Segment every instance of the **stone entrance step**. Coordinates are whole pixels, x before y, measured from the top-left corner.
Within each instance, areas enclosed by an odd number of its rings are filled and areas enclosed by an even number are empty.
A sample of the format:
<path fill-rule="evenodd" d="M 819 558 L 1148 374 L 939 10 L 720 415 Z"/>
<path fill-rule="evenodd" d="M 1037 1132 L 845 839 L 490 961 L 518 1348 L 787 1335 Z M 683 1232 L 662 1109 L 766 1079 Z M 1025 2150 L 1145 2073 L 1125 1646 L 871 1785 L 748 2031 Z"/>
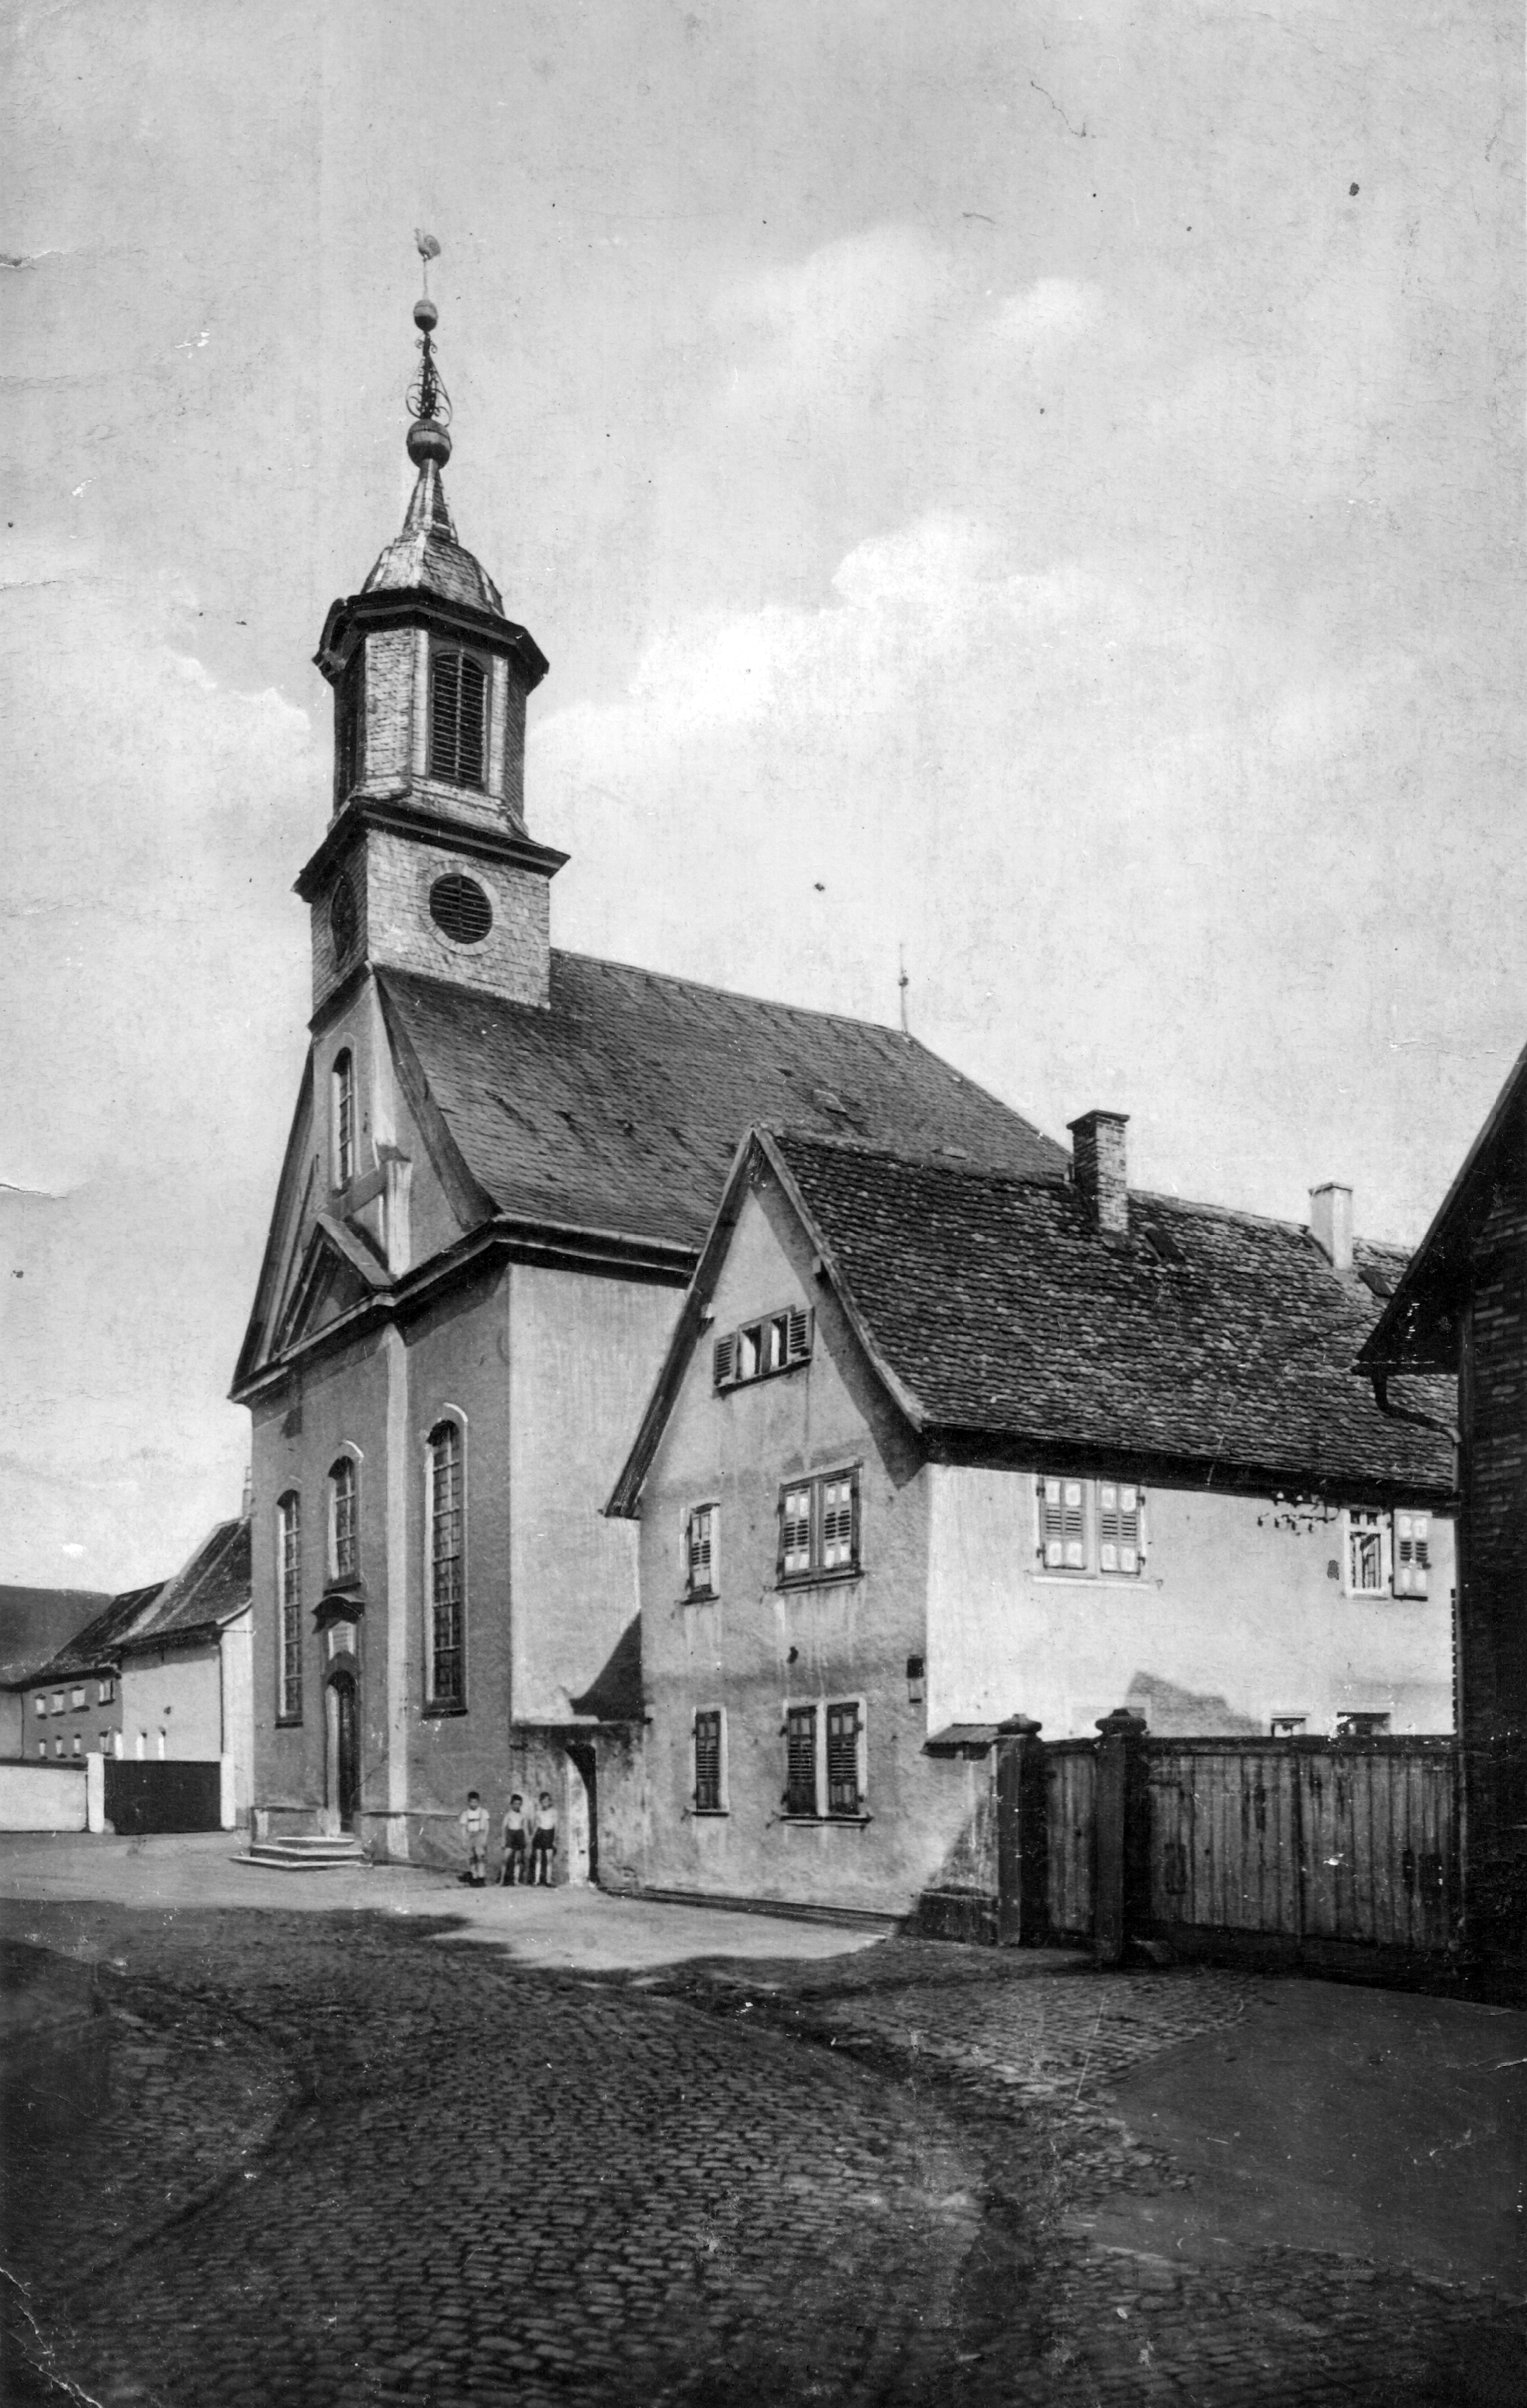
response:
<path fill-rule="evenodd" d="M 254 1841 L 236 1861 L 292 1870 L 314 1870 L 343 1865 L 368 1864 L 370 1860 L 358 1840 L 350 1833 L 332 1835 L 292 1834 Z"/>

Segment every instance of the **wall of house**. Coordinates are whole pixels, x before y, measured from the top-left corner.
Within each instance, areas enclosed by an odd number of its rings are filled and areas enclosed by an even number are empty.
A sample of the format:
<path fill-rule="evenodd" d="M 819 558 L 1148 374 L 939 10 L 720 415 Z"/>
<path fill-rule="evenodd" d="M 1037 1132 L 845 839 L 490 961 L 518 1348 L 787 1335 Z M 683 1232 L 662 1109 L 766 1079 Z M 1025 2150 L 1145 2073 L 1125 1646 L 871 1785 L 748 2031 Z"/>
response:
<path fill-rule="evenodd" d="M 233 1758 L 235 1820 L 241 1825 L 248 1821 L 252 1793 L 253 1746 L 252 1611 L 243 1612 L 222 1629 L 220 1640 L 222 1728 L 221 1753 Z"/>
<path fill-rule="evenodd" d="M 23 1698 L 19 1691 L 0 1690 L 0 1760 L 15 1760 L 22 1755 L 23 1725 Z"/>
<path fill-rule="evenodd" d="M 926 1757 L 924 1709 L 910 1698 L 906 1659 L 922 1653 L 929 1484 L 905 1429 L 869 1373 L 832 1296 L 813 1279 L 809 1253 L 778 1192 L 767 1183 L 747 1197 L 714 1298 L 714 1322 L 691 1363 L 644 1486 L 639 1525 L 650 1836 L 643 1865 L 649 1885 L 710 1893 L 905 1911 L 935 1875 L 973 1813 L 965 1770 Z M 863 1699 L 867 1820 L 793 1821 L 782 1814 L 787 1705 Z M 778 1490 L 789 1477 L 860 1463 L 863 1573 L 855 1580 L 784 1590 L 778 1578 Z M 711 1337 L 795 1301 L 816 1308 L 818 1328 L 810 1364 L 718 1394 L 712 1383 Z M 693 1811 L 692 1720 L 695 1709 L 721 1706 L 726 1713 L 726 1813 L 704 1815 Z M 688 1507 L 719 1502 L 719 1594 L 712 1603 L 686 1603 L 682 1541 Z"/>
<path fill-rule="evenodd" d="M 136 1650 L 123 1656 L 121 1679 L 122 1753 L 128 1759 L 209 1760 L 222 1754 L 222 1706 L 220 1650 L 214 1638 L 193 1647 Z"/>
<path fill-rule="evenodd" d="M 1267 1734 L 1273 1714 L 1306 1714 L 1311 1734 L 1329 1733 L 1341 1711 L 1387 1712 L 1394 1732 L 1444 1732 L 1452 1729 L 1452 1525 L 1434 1516 L 1429 1595 L 1424 1598 L 1351 1597 L 1343 1592 L 1344 1527 L 1339 1512 L 1292 1513 L 1270 1500 L 1152 1485 L 1146 1493 L 1146 1563 L 1135 1579 L 1045 1572 L 1039 1561 L 1033 1472 L 934 1467 L 928 1634 L 928 1730 L 1027 1713 L 1042 1721 L 1046 1739 L 1092 1735 L 1097 1718 L 1123 1704 L 1142 1712 L 1163 1735 Z"/>
<path fill-rule="evenodd" d="M 114 1673 L 96 1671 L 84 1678 L 39 1684 L 23 1692 L 21 1698 L 21 1726 L 18 1754 L 22 1761 L 39 1762 L 38 1744 L 45 1745 L 49 1761 L 80 1761 L 89 1752 L 115 1753 L 122 1726 L 121 1684 Z M 82 1688 L 85 1704 L 77 1708 L 73 1702 L 76 1693 Z M 53 1712 L 53 1698 L 62 1696 L 63 1712 Z M 104 1702 L 99 1696 L 104 1682 L 111 1693 Z M 36 1700 L 41 1696 L 46 1711 L 38 1716 Z M 63 1741 L 62 1758 L 56 1742 Z"/>
<path fill-rule="evenodd" d="M 681 1289 L 518 1265 L 512 1274 L 509 1460 L 512 1489 L 513 1713 L 522 1723 L 566 1720 L 576 1702 L 595 1687 L 638 1612 L 636 1533 L 633 1525 L 602 1514 L 661 1366 L 682 1297 Z"/>

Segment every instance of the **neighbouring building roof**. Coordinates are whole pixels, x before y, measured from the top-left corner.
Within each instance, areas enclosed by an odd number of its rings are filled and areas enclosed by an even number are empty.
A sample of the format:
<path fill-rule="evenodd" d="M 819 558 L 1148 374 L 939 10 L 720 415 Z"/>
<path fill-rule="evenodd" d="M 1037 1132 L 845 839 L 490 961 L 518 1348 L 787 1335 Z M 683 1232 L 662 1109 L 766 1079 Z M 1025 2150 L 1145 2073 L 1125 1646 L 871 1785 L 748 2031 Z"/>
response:
<path fill-rule="evenodd" d="M 740 1158 L 663 1376 L 610 1510 L 630 1511 L 677 1385 L 678 1351 L 694 1343 L 697 1297 L 716 1269 L 754 1149 L 773 1165 L 871 1359 L 907 1419 L 930 1445 L 966 1460 L 1106 1461 L 1183 1469 L 1206 1483 L 1349 1496 L 1401 1489 L 1438 1503 L 1453 1491 L 1452 1449 L 1445 1431 L 1386 1416 L 1353 1362 L 1407 1259 L 1402 1250 L 1358 1241 L 1354 1273 L 1340 1276 L 1305 1228 L 1255 1215 L 1132 1193 L 1127 1238 L 1100 1235 L 1071 1185 L 867 1149 L 792 1130 L 757 1132 Z M 1406 1382 L 1406 1402 L 1445 1423 L 1456 1410 L 1452 1382 Z"/>
<path fill-rule="evenodd" d="M 911 1038 L 876 1025 L 800 1010 L 607 961 L 553 950 L 549 1010 L 513 1003 L 412 973 L 378 972 L 392 1027 L 404 1037 L 471 1173 L 501 1212 L 701 1246 L 724 1186 L 739 1137 L 753 1122 L 774 1118 L 822 1134 L 835 1133 L 1014 1172 L 1064 1177 L 1068 1153 Z"/>
<path fill-rule="evenodd" d="M 1419 1248 L 1412 1254 L 1363 1352 L 1363 1366 L 1375 1371 L 1452 1369 L 1457 1363 L 1458 1312 L 1466 1294 L 1476 1245 L 1484 1237 L 1503 1187 L 1520 1197 L 1527 1182 L 1527 1053 L 1522 1052 L 1455 1177 Z"/>
<path fill-rule="evenodd" d="M 150 1611 L 133 1625 L 121 1642 L 123 1652 L 217 1630 L 250 1606 L 252 1593 L 250 1521 L 247 1518 L 220 1522 L 197 1548 L 186 1565 L 159 1590 Z"/>
<path fill-rule="evenodd" d="M 19 1685 L 30 1678 L 34 1669 L 45 1663 L 111 1601 L 107 1593 L 0 1584 L 0 1688 Z"/>
<path fill-rule="evenodd" d="M 156 1583 L 119 1594 L 67 1643 L 29 1678 L 29 1685 L 63 1681 L 113 1669 L 120 1642 L 154 1602 L 165 1584 Z"/>

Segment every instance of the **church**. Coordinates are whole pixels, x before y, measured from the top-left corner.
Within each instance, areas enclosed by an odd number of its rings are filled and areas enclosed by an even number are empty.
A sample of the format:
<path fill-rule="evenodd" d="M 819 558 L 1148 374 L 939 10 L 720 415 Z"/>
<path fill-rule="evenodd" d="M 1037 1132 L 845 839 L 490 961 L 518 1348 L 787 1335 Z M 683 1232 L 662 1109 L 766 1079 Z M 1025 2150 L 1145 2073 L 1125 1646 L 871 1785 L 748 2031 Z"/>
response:
<path fill-rule="evenodd" d="M 526 705 L 549 664 L 455 528 L 441 479 L 452 448 L 428 299 L 415 308 L 422 355 L 406 447 L 418 475 L 403 524 L 356 592 L 331 607 L 316 657 L 335 709 L 333 815 L 295 884 L 311 924 L 312 1036 L 233 1397 L 252 1413 L 255 1844 L 321 1835 L 394 1861 L 460 1862 L 459 1814 L 471 1787 L 499 1814 L 511 1790 L 551 1797 L 562 1827 L 560 1875 L 617 1885 L 640 1879 L 646 1817 L 636 1526 L 604 1512 L 645 1410 L 741 1140 L 760 1123 L 1019 1178 L 1064 1178 L 1068 1153 L 905 1033 L 560 951 L 550 943 L 550 886 L 565 857 L 531 835 L 524 789 Z"/>

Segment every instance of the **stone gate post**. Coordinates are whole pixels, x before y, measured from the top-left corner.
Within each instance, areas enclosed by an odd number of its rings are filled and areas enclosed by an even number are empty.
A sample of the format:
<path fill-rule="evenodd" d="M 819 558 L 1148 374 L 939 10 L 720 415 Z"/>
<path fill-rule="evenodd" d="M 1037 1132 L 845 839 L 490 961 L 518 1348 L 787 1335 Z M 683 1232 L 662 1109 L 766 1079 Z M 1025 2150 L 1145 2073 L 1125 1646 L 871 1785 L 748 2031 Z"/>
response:
<path fill-rule="evenodd" d="M 996 1758 L 998 1907 L 998 1945 L 1038 1944 L 1044 1936 L 1048 1922 L 1046 1889 L 1045 1770 L 1039 1721 L 1018 1713 L 997 1726 Z"/>
<path fill-rule="evenodd" d="M 1097 1721 L 1099 1735 L 1096 1776 L 1093 1878 L 1095 1953 L 1099 1965 L 1113 1966 L 1122 1961 L 1130 1925 L 1143 1909 L 1142 1877 L 1147 1842 L 1144 1741 L 1148 1730 L 1144 1717 L 1122 1707 Z"/>

